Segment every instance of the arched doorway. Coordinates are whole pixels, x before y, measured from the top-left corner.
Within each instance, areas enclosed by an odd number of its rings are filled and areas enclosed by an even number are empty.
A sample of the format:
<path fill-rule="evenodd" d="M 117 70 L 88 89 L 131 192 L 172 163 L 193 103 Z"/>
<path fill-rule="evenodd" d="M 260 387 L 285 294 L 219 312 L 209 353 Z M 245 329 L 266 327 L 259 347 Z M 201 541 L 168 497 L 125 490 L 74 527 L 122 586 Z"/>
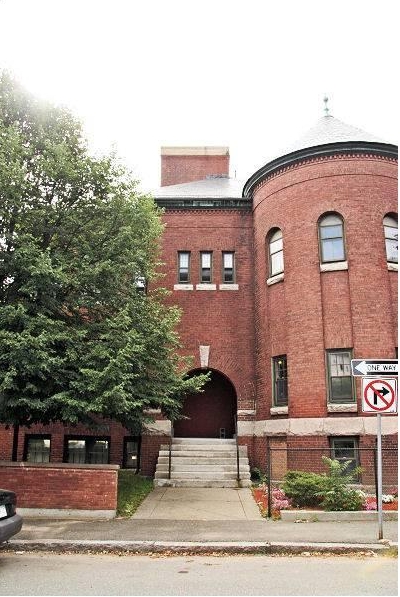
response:
<path fill-rule="evenodd" d="M 217 371 L 211 370 L 210 382 L 209 380 L 204 387 L 204 391 L 200 393 L 188 395 L 184 402 L 183 411 L 183 415 L 188 418 L 179 420 L 174 423 L 174 433 L 175 437 L 187 437 L 232 438 L 235 433 L 235 426 L 234 419 L 237 409 L 237 401 L 236 392 L 234 386 L 224 375 Z"/>

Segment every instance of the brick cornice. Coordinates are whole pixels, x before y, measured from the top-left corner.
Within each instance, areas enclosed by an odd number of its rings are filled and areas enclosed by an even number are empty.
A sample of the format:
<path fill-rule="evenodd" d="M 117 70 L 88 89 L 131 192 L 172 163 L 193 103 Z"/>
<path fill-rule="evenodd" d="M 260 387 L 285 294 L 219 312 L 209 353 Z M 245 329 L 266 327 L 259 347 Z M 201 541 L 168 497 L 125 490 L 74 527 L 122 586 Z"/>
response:
<path fill-rule="evenodd" d="M 397 162 L 397 146 L 389 144 L 366 142 L 343 142 L 317 146 L 306 149 L 299 150 L 283 156 L 268 163 L 251 176 L 245 184 L 243 190 L 243 197 L 250 199 L 255 191 L 261 187 L 267 181 L 286 172 L 311 163 L 321 163 L 338 159 L 369 159 L 374 160 L 378 159 L 391 162 Z"/>
<path fill-rule="evenodd" d="M 227 202 L 223 203 L 221 199 L 215 200 L 214 206 L 208 205 L 203 207 L 198 205 L 193 205 L 193 200 L 184 200 L 186 201 L 170 199 L 162 201 L 155 198 L 156 204 L 164 210 L 164 211 L 169 213 L 174 212 L 190 212 L 194 213 L 198 212 L 203 214 L 213 212 L 241 212 L 239 213 L 247 212 L 251 212 L 252 207 L 251 203 L 248 199 L 234 200 L 237 201 L 237 205 L 232 205 Z"/>

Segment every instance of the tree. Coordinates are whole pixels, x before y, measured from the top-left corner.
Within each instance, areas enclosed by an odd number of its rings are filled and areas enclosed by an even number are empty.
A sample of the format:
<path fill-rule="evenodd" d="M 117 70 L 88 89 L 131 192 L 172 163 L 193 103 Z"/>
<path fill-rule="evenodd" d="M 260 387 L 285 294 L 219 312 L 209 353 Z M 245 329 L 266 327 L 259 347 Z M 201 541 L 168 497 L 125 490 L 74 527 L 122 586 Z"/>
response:
<path fill-rule="evenodd" d="M 162 232 L 160 213 L 151 198 L 140 194 L 131 174 L 111 155 L 100 159 L 90 156 L 79 124 L 67 110 L 41 103 L 27 93 L 7 73 L 0 73 L 0 419 L 3 423 L 28 425 L 38 422 L 88 423 L 100 415 L 119 421 L 129 429 L 137 429 L 143 420 L 145 408 L 161 408 L 166 417 L 177 418 L 186 393 L 200 391 L 206 376 L 188 377 L 184 372 L 189 364 L 179 356 L 179 338 L 174 330 L 179 320 L 178 310 L 164 305 L 162 290 L 140 291 L 138 282 L 145 279 L 155 288 L 159 236 Z"/>

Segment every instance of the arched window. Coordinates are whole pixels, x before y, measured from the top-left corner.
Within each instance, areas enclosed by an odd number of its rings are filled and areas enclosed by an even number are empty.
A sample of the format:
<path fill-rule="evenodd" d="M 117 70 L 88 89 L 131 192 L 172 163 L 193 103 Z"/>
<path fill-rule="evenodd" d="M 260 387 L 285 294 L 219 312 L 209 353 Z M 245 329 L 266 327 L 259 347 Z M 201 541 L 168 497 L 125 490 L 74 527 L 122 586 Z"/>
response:
<path fill-rule="evenodd" d="M 385 241 L 386 250 L 387 262 L 394 263 L 398 263 L 398 223 L 396 218 L 392 216 L 385 216 L 383 220 L 384 227 Z"/>
<path fill-rule="evenodd" d="M 270 277 L 274 276 L 283 272 L 284 270 L 283 245 L 282 231 L 280 229 L 276 229 L 270 234 L 269 241 L 269 265 Z"/>
<path fill-rule="evenodd" d="M 343 219 L 337 214 L 332 213 L 322 216 L 319 221 L 319 227 L 320 257 L 322 263 L 341 261 L 345 260 L 344 232 L 343 227 Z"/>

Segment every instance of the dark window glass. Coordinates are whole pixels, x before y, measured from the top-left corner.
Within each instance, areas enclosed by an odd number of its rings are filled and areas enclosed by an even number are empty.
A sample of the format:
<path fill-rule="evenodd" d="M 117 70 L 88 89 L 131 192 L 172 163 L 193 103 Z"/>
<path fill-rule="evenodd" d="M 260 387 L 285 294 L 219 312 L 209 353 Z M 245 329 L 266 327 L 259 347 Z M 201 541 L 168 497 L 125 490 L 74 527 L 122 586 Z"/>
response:
<path fill-rule="evenodd" d="M 273 390 L 274 394 L 274 406 L 286 406 L 288 403 L 288 387 L 287 364 L 287 360 L 286 355 L 282 355 L 273 358 L 273 378 L 274 386 Z"/>
<path fill-rule="evenodd" d="M 201 270 L 200 275 L 200 279 L 202 283 L 211 283 L 212 279 L 212 252 L 206 251 L 208 252 L 201 252 L 200 257 L 200 264 Z"/>
<path fill-rule="evenodd" d="M 81 438 L 71 438 L 67 439 L 67 462 L 79 464 L 108 464 L 109 460 L 109 440 L 104 438 L 83 437 Z"/>
<path fill-rule="evenodd" d="M 223 283 L 235 283 L 235 256 L 234 252 L 223 252 L 222 257 L 223 255 Z"/>
<path fill-rule="evenodd" d="M 343 220 L 337 215 L 333 214 L 329 214 L 320 219 L 319 226 L 319 236 L 320 242 L 321 262 L 332 262 L 345 260 L 344 236 L 343 229 Z"/>
<path fill-rule="evenodd" d="M 345 472 L 346 473 L 350 473 L 359 465 L 358 450 L 358 438 L 350 437 L 330 437 L 331 451 L 331 458 L 343 462 L 350 462 Z"/>
<path fill-rule="evenodd" d="M 25 460 L 29 462 L 42 463 L 46 463 L 50 461 L 50 454 L 51 440 L 49 436 L 36 436 L 32 437 L 26 436 L 26 453 Z"/>
<path fill-rule="evenodd" d="M 138 437 L 134 438 L 126 438 L 124 446 L 124 464 L 125 468 L 133 469 L 138 471 L 139 466 L 140 444 L 139 438 Z"/>
<path fill-rule="evenodd" d="M 136 289 L 140 292 L 146 293 L 147 289 L 147 285 L 146 280 L 144 277 L 136 277 L 135 282 Z"/>
<path fill-rule="evenodd" d="M 190 252 L 184 252 L 182 251 L 178 253 L 178 281 L 181 283 L 189 282 L 190 278 Z"/>
<path fill-rule="evenodd" d="M 329 401 L 341 403 L 350 402 L 354 402 L 354 398 L 353 385 L 351 373 L 351 351 L 328 351 L 328 373 L 329 395 Z"/>

